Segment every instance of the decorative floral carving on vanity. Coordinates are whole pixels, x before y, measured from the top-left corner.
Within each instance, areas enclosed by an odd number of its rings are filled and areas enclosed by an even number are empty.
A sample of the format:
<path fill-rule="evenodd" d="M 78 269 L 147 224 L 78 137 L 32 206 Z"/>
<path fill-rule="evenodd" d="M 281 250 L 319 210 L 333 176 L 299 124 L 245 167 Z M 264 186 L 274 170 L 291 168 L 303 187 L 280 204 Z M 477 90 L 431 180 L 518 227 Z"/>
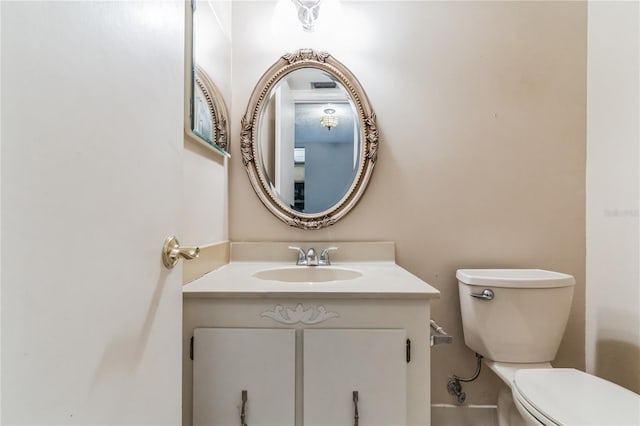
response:
<path fill-rule="evenodd" d="M 300 323 L 307 325 L 312 325 L 321 323 L 329 319 L 341 316 L 335 312 L 328 312 L 324 306 L 308 305 L 303 305 L 302 303 L 298 303 L 295 307 L 291 306 L 276 305 L 271 310 L 267 310 L 261 313 L 261 317 L 269 318 L 280 323 L 290 325 Z"/>

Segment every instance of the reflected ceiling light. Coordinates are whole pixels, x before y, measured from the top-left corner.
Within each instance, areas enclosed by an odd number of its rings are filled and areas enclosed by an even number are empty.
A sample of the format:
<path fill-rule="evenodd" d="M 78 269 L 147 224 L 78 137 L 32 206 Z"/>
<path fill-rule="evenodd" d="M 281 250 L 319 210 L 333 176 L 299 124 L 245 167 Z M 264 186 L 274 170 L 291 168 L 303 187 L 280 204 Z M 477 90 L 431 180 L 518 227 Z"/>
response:
<path fill-rule="evenodd" d="M 338 124 L 338 117 L 334 115 L 336 111 L 332 108 L 327 108 L 323 110 L 326 115 L 325 115 L 321 117 L 320 121 L 323 126 L 328 128 L 329 132 L 334 126 L 335 128 Z"/>
<path fill-rule="evenodd" d="M 304 30 L 310 32 L 314 32 L 315 21 L 318 19 L 321 0 L 292 0 L 297 7 L 298 14 L 298 18 L 302 25 Z"/>

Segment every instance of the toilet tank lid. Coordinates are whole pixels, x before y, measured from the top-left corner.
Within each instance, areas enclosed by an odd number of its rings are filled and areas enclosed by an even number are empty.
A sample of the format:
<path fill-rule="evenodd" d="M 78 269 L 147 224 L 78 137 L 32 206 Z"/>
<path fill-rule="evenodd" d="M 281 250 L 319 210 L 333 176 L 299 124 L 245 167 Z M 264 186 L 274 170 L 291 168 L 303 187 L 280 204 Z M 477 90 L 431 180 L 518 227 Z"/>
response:
<path fill-rule="evenodd" d="M 457 279 L 461 282 L 470 285 L 499 287 L 514 288 L 550 288 L 571 286 L 575 284 L 575 280 L 573 276 L 567 274 L 539 269 L 458 269 L 456 275 Z"/>

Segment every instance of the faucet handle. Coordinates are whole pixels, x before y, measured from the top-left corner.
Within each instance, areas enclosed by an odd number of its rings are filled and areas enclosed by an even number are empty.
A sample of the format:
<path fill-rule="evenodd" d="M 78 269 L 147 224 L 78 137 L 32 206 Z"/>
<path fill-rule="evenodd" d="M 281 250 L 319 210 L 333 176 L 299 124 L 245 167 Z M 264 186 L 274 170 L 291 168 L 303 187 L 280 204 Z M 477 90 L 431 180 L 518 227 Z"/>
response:
<path fill-rule="evenodd" d="M 296 265 L 306 265 L 307 263 L 307 258 L 305 253 L 303 249 L 299 247 L 295 246 L 289 246 L 288 249 L 291 250 L 298 251 L 298 259 L 296 263 Z"/>
<path fill-rule="evenodd" d="M 330 251 L 334 251 L 340 249 L 337 247 L 328 247 L 324 249 L 323 249 L 321 253 L 319 261 L 319 265 L 330 265 L 329 253 Z"/>

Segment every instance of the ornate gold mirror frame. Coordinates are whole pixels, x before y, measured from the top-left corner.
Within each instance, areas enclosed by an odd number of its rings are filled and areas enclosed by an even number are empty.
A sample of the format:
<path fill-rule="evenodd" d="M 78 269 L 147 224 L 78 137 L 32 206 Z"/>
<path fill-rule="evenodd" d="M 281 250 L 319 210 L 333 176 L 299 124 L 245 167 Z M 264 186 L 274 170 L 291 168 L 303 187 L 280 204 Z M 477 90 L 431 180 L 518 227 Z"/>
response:
<path fill-rule="evenodd" d="M 320 52 L 309 49 L 302 49 L 290 54 L 285 54 L 273 65 L 269 68 L 256 85 L 241 123 L 241 146 L 242 160 L 253 188 L 261 201 L 276 217 L 291 226 L 303 229 L 320 229 L 334 224 L 349 212 L 357 203 L 365 191 L 377 159 L 378 141 L 378 132 L 376 126 L 376 118 L 363 89 L 353 74 L 341 63 L 326 52 Z M 262 165 L 259 136 L 259 127 L 262 116 L 262 112 L 274 86 L 289 73 L 302 68 L 319 69 L 329 74 L 339 82 L 348 93 L 355 108 L 359 125 L 359 164 L 351 186 L 341 200 L 327 210 L 314 214 L 302 213 L 283 203 L 273 189 Z"/>

